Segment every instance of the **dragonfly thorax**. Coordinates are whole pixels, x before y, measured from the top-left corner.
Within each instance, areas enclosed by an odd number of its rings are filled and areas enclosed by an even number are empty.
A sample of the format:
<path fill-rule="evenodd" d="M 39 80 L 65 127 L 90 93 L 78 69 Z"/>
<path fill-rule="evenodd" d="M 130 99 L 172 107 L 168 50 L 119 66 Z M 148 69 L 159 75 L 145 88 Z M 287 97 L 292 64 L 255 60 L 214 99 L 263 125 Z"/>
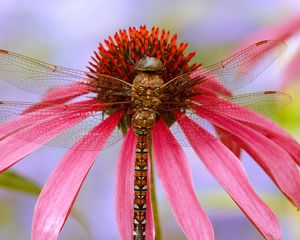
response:
<path fill-rule="evenodd" d="M 151 130 L 154 125 L 156 121 L 156 115 L 160 113 L 158 111 L 161 101 L 161 90 L 164 83 L 162 79 L 159 75 L 155 74 L 150 74 L 141 72 L 134 78 L 131 94 L 131 99 L 133 107 L 133 111 L 134 113 L 132 117 L 132 122 L 135 130 L 146 132 Z"/>

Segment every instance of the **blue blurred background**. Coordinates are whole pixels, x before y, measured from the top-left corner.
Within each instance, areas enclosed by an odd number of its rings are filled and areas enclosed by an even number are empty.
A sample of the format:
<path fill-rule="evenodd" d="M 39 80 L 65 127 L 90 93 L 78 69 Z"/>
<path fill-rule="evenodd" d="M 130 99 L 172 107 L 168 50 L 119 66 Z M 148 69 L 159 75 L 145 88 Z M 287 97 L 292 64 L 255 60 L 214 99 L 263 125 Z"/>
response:
<path fill-rule="evenodd" d="M 93 51 L 109 35 L 113 35 L 118 29 L 145 24 L 149 27 L 155 25 L 179 34 L 179 41 L 189 42 L 189 49 L 197 52 L 196 60 L 206 65 L 217 61 L 231 53 L 241 42 L 260 29 L 275 25 L 294 15 L 300 14 L 300 1 L 288 0 L 272 0 L 264 1 L 250 0 L 240 1 L 236 0 L 222 1 L 187 0 L 159 1 L 116 0 L 104 1 L 68 0 L 38 1 L 0 0 L 0 48 L 5 49 L 48 62 L 67 67 L 84 70 Z M 114 193 L 117 153 L 120 147 L 120 142 L 102 153 L 88 176 L 78 197 L 75 206 L 88 226 L 93 240 L 112 239 L 119 239 L 117 233 L 114 208 Z M 244 215 L 210 175 L 191 150 L 186 148 L 193 171 L 195 184 L 199 199 L 213 223 L 217 240 L 258 240 L 262 238 Z M 282 225 L 285 240 L 300 240 L 300 214 L 283 196 L 264 173 L 247 154 L 243 153 L 243 161 L 250 180 L 261 197 L 268 203 L 279 218 Z M 31 222 L 36 198 L 31 196 L 0 189 L 0 240 L 23 240 L 30 239 Z M 16 165 L 13 169 L 33 179 L 42 185 L 52 170 L 67 149 L 45 146 Z M 158 183 L 158 198 L 164 239 L 180 240 L 185 238 L 173 216 L 161 188 Z M 252 92 L 264 89 L 277 89 L 280 85 L 280 70 L 288 53 L 272 66 L 253 84 L 241 91 Z M 74 218 L 70 216 L 60 236 L 60 240 L 75 240 L 88 239 L 86 231 Z M 40 96 L 24 92 L 0 81 L 1 99 L 34 101 L 38 100 Z M 300 136 L 299 126 L 289 129 L 296 137 Z"/>

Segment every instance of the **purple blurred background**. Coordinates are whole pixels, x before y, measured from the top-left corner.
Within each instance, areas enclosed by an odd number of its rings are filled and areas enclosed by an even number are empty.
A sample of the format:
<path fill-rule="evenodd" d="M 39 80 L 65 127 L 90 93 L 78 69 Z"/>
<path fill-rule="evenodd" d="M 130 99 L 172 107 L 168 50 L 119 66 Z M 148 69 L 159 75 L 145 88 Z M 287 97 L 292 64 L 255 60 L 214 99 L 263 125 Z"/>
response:
<path fill-rule="evenodd" d="M 178 33 L 180 41 L 189 42 L 189 49 L 198 52 L 196 60 L 206 64 L 213 63 L 229 53 L 244 39 L 261 28 L 273 25 L 300 13 L 300 2 L 291 0 L 247 1 L 232 0 L 228 1 L 206 1 L 200 0 L 178 1 L 161 1 L 155 0 L 149 1 L 119 0 L 101 1 L 67 0 L 42 2 L 36 0 L 30 1 L 0 0 L 0 48 L 5 49 L 48 62 L 67 67 L 84 70 L 93 51 L 97 48 L 97 44 L 119 29 L 145 24 L 149 27 L 155 25 Z M 114 204 L 115 168 L 120 142 L 102 153 L 87 178 L 75 204 L 75 208 L 80 212 L 86 220 L 91 232 L 93 240 L 110 239 L 119 239 L 116 227 Z M 257 240 L 262 238 L 244 215 L 210 175 L 191 150 L 186 148 L 193 171 L 195 184 L 200 201 L 213 222 L 216 240 Z M 271 207 L 280 219 L 285 240 L 297 240 L 300 235 L 299 225 L 300 221 L 299 212 L 286 200 L 260 168 L 243 152 L 243 161 L 250 180 L 259 194 Z M 22 240 L 30 239 L 31 222 L 36 198 L 29 196 L 0 189 L 0 240 Z M 53 168 L 67 149 L 45 146 L 16 165 L 13 169 L 43 184 Z M 171 212 L 161 187 L 157 189 L 164 239 L 185 239 Z M 70 216 L 60 236 L 60 240 L 75 240 L 88 239 L 85 230 Z M 279 79 L 273 74 L 277 72 L 276 64 L 259 77 L 259 84 L 255 83 L 242 91 L 255 91 L 259 89 L 277 88 Z M 0 81 L 1 99 L 34 101 L 39 99 L 39 96 L 21 91 Z M 270 83 L 271 76 L 274 81 Z"/>

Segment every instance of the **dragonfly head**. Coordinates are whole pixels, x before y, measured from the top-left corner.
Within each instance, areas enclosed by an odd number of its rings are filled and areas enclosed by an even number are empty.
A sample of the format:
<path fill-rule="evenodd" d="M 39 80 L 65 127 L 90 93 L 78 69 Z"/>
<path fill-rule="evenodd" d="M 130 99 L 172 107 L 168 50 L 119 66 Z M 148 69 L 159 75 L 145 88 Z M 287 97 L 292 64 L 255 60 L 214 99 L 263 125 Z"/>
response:
<path fill-rule="evenodd" d="M 135 70 L 140 71 L 148 71 L 153 72 L 161 70 L 163 66 L 162 62 L 157 58 L 153 57 L 146 56 L 142 58 L 135 64 Z"/>

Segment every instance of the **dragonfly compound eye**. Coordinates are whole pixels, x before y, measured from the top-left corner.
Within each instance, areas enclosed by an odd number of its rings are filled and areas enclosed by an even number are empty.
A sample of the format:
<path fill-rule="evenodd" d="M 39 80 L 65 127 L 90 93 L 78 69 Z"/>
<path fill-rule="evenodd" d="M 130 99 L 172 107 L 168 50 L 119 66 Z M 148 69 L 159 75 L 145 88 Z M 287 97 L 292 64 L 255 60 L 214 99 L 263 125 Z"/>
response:
<path fill-rule="evenodd" d="M 135 69 L 139 71 L 156 71 L 161 70 L 162 66 L 162 62 L 158 59 L 154 57 L 150 57 L 146 56 L 142 58 L 135 64 Z"/>

